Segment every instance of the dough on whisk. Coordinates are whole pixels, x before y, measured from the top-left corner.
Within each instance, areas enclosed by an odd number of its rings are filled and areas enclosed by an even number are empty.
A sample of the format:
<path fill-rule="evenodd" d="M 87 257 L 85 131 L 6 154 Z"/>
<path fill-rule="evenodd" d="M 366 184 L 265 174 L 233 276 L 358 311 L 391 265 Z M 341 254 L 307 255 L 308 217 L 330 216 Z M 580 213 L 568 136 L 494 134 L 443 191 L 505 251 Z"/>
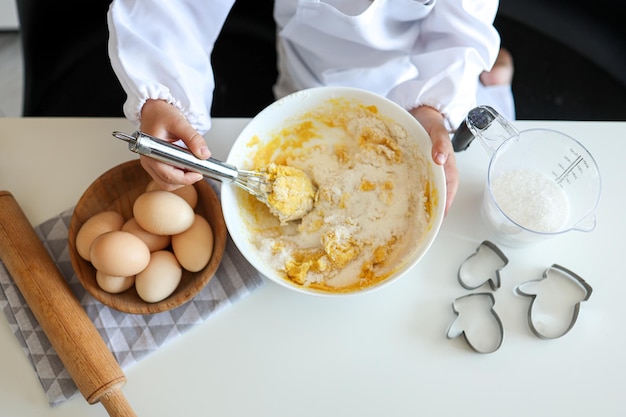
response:
<path fill-rule="evenodd" d="M 267 204 L 272 214 L 278 218 L 282 225 L 292 220 L 300 219 L 312 209 L 315 196 L 315 188 L 310 179 L 302 170 L 289 166 L 271 163 L 261 171 L 267 173 L 271 189 L 267 198 Z"/>

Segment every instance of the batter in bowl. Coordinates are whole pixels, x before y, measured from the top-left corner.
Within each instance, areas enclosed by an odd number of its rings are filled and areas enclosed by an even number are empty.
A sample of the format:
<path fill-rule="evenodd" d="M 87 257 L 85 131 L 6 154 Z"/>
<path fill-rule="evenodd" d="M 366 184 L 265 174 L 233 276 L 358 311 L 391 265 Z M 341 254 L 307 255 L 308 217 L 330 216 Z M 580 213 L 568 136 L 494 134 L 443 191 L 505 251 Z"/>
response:
<path fill-rule="evenodd" d="M 377 108 L 335 99 L 331 103 L 290 122 L 270 140 L 260 145 L 260 138 L 252 138 L 248 146 L 257 146 L 253 161 L 254 167 L 267 167 L 273 164 L 297 168 L 309 178 L 317 189 L 311 210 L 298 221 L 279 220 L 267 207 L 241 193 L 239 197 L 247 214 L 248 226 L 252 230 L 253 242 L 269 265 L 293 283 L 326 292 L 348 292 L 374 285 L 387 277 L 402 265 L 404 258 L 428 230 L 431 212 L 437 197 L 429 186 L 430 170 L 425 154 L 398 123 L 379 114 Z M 286 187 L 286 204 L 297 206 L 300 196 Z M 311 189 L 303 193 L 310 198 Z"/>

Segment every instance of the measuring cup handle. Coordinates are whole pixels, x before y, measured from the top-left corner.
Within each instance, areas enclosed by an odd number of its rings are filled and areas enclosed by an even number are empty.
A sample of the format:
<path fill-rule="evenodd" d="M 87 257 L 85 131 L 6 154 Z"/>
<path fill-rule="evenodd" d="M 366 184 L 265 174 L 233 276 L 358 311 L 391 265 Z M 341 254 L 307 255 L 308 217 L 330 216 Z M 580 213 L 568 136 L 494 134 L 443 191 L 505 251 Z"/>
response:
<path fill-rule="evenodd" d="M 454 151 L 458 152 L 466 150 L 474 139 L 475 137 L 468 127 L 465 119 L 458 128 L 454 134 L 451 139 Z"/>
<path fill-rule="evenodd" d="M 515 127 L 503 117 L 492 107 L 483 105 L 476 107 L 469 111 L 466 117 L 457 130 L 452 139 L 453 147 L 455 151 L 461 151 L 466 149 L 475 138 L 479 138 L 487 150 L 492 153 L 498 148 L 501 143 L 510 138 L 519 134 Z"/>
<path fill-rule="evenodd" d="M 489 106 L 478 106 L 469 111 L 467 115 L 455 133 L 452 139 L 452 142 L 455 152 L 462 151 L 466 149 L 476 137 L 483 138 L 483 132 L 490 128 L 492 125 L 493 121 L 500 117 L 499 113 L 496 110 Z M 508 124 L 507 122 L 498 120 L 499 124 Z"/>

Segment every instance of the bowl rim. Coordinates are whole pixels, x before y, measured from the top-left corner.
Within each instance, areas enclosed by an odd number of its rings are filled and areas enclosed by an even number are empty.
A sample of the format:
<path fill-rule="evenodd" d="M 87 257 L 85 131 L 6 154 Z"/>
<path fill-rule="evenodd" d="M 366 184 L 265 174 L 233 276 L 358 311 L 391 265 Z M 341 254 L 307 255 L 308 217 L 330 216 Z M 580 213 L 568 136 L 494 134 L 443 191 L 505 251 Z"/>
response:
<path fill-rule="evenodd" d="M 252 246 L 247 237 L 237 232 L 243 221 L 235 210 L 228 209 L 236 206 L 236 198 L 234 186 L 222 186 L 221 199 L 226 226 L 235 244 L 247 261 L 265 277 L 282 286 L 303 294 L 333 297 L 342 297 L 369 293 L 396 282 L 417 264 L 430 249 L 440 229 L 445 216 L 446 186 L 444 167 L 435 163 L 430 155 L 432 143 L 425 129 L 408 111 L 387 98 L 363 89 L 351 87 L 331 87 L 325 86 L 302 90 L 281 98 L 265 108 L 252 119 L 238 135 L 225 161 L 236 166 L 241 159 L 240 150 L 255 135 L 263 135 L 279 129 L 282 123 L 307 111 L 318 107 L 329 100 L 338 99 L 355 100 L 366 105 L 376 105 L 380 114 L 392 118 L 412 134 L 422 135 L 422 138 L 415 140 L 429 144 L 427 149 L 422 150 L 427 158 L 431 172 L 430 185 L 437 190 L 437 197 L 427 230 L 415 251 L 405 257 L 405 264 L 390 277 L 368 287 L 351 291 L 328 292 L 301 286 L 281 277 L 248 249 Z M 271 118 L 277 119 L 272 128 L 262 130 L 258 125 Z M 303 107 L 307 110 L 295 110 Z"/>
<path fill-rule="evenodd" d="M 150 176 L 140 165 L 139 159 L 133 159 L 110 168 L 93 181 L 83 193 L 74 207 L 68 229 L 68 250 L 73 270 L 82 287 L 97 300 L 103 304 L 120 312 L 134 314 L 152 314 L 171 310 L 186 303 L 196 296 L 213 278 L 221 262 L 226 247 L 227 231 L 220 200 L 211 185 L 205 181 L 199 181 L 193 185 L 199 193 L 206 193 L 207 200 L 211 202 L 211 208 L 202 208 L 203 212 L 209 210 L 213 211 L 213 217 L 217 220 L 217 224 L 210 222 L 214 237 L 213 253 L 207 265 L 199 276 L 199 280 L 192 285 L 174 293 L 165 299 L 155 303 L 142 302 L 138 297 L 133 297 L 135 303 L 131 304 L 121 302 L 120 294 L 126 294 L 130 291 L 136 293 L 134 286 L 130 289 L 119 294 L 112 294 L 100 289 L 94 279 L 86 277 L 82 271 L 86 268 L 90 268 L 95 271 L 90 262 L 83 259 L 76 250 L 76 236 L 78 231 L 87 219 L 80 212 L 80 207 L 92 198 L 97 186 L 124 171 L 142 173 L 143 180 L 150 181 Z M 183 274 L 191 272 L 183 270 Z"/>

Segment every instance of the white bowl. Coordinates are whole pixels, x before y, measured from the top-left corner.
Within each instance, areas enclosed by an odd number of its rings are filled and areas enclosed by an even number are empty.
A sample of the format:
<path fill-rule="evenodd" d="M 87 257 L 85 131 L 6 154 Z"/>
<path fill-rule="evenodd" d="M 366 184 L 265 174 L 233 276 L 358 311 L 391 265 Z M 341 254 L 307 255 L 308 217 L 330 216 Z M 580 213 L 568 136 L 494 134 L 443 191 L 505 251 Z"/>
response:
<path fill-rule="evenodd" d="M 368 106 L 376 106 L 380 115 L 390 118 L 403 127 L 416 142 L 425 159 L 430 165 L 431 214 L 428 226 L 424 235 L 419 237 L 391 275 L 374 285 L 350 292 L 327 292 L 299 285 L 283 277 L 263 259 L 259 249 L 252 243 L 251 236 L 253 232 L 247 223 L 248 219 L 238 199 L 240 191 L 234 186 L 222 186 L 221 199 L 226 225 L 236 245 L 245 257 L 258 271 L 271 280 L 289 289 L 308 294 L 336 296 L 369 292 L 396 281 L 421 260 L 431 246 L 439 231 L 444 215 L 446 186 L 443 168 L 433 162 L 431 155 L 432 142 L 423 127 L 403 108 L 383 97 L 364 90 L 345 87 L 319 87 L 298 92 L 278 100 L 263 110 L 245 127 L 236 140 L 227 158 L 227 162 L 241 169 L 249 169 L 257 146 L 250 146 L 253 137 L 257 144 L 263 144 L 277 137 L 276 133 L 285 127 L 290 120 L 296 118 L 323 105 L 328 105 L 329 100 L 344 99 Z"/>

